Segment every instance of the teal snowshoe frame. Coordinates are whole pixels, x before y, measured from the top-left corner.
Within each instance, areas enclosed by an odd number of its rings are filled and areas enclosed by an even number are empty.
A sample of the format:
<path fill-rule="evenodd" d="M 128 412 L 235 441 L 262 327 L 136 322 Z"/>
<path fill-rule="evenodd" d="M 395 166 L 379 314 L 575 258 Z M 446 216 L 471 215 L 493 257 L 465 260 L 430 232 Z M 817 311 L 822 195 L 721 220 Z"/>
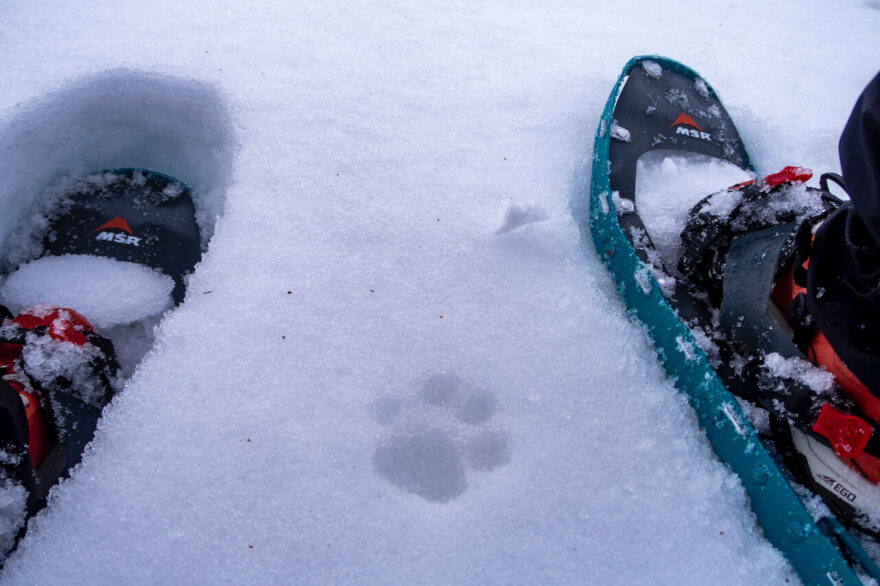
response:
<path fill-rule="evenodd" d="M 768 540 L 785 555 L 805 584 L 862 584 L 844 556 L 856 561 L 874 578 L 880 580 L 880 570 L 835 517 L 825 517 L 816 524 L 763 444 L 733 395 L 726 389 L 693 336 L 664 296 L 651 270 L 627 237 L 622 224 L 641 223 L 636 214 L 626 214 L 634 210 L 635 159 L 622 166 L 611 158 L 613 133 L 617 142 L 636 144 L 634 158 L 651 149 L 649 145 L 640 152 L 638 146 L 652 140 L 614 117 L 623 88 L 632 74 L 640 85 L 669 74 L 671 83 L 687 83 L 701 95 L 717 102 L 719 123 L 715 130 L 727 130 L 736 136 L 723 154 L 716 155 L 751 171 L 752 167 L 729 117 L 709 84 L 693 70 L 673 60 L 658 56 L 641 56 L 631 59 L 625 66 L 605 106 L 595 139 L 590 190 L 589 226 L 597 253 L 613 276 L 619 293 L 631 315 L 643 324 L 654 345 L 660 362 L 677 388 L 687 396 L 715 453 L 741 479 L 758 522 Z M 693 120 L 677 119 L 659 140 L 667 142 L 655 148 L 687 150 L 686 142 L 673 135 L 672 127 L 680 123 L 692 139 L 702 138 Z M 612 175 L 616 170 L 622 175 L 614 178 L 617 189 L 612 192 Z M 654 113 L 653 105 L 643 110 L 646 117 Z"/>

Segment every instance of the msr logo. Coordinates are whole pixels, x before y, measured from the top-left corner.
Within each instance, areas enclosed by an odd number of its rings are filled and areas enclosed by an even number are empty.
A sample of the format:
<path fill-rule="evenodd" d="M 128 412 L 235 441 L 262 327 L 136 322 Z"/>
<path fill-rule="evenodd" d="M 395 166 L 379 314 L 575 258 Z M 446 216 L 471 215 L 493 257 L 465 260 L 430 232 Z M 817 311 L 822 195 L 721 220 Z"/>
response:
<path fill-rule="evenodd" d="M 669 127 L 670 128 L 676 127 L 676 134 L 679 134 L 712 142 L 711 141 L 711 137 L 709 133 L 704 132 L 696 122 L 688 115 L 682 112 Z M 686 126 L 692 127 L 687 129 Z"/>
<path fill-rule="evenodd" d="M 97 232 L 96 240 L 103 241 L 112 242 L 139 247 L 141 238 L 134 236 L 130 226 L 124 218 L 117 216 L 91 232 L 89 237 Z M 126 233 L 114 232 L 108 231 L 113 229 L 117 230 L 121 230 Z"/>

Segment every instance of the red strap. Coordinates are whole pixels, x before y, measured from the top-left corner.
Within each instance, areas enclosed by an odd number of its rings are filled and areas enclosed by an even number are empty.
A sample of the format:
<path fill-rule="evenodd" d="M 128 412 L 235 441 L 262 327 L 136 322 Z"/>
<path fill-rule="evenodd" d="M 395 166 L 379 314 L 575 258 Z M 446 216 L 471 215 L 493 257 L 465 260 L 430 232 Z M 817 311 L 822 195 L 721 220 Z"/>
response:
<path fill-rule="evenodd" d="M 737 184 L 728 188 L 729 191 L 740 189 L 760 181 L 762 186 L 772 188 L 785 183 L 802 183 L 808 181 L 813 175 L 811 170 L 805 168 L 793 166 L 787 166 L 779 172 L 764 177 L 759 180 L 752 179 Z"/>
<path fill-rule="evenodd" d="M 812 427 L 813 431 L 826 438 L 831 442 L 834 452 L 839 456 L 846 459 L 856 458 L 862 453 L 868 442 L 873 429 L 866 421 L 856 415 L 850 415 L 840 411 L 828 404 L 824 404 L 817 419 Z"/>
<path fill-rule="evenodd" d="M 805 182 L 811 178 L 813 174 L 811 170 L 806 168 L 791 166 L 787 166 L 779 172 L 764 177 L 762 181 L 768 186 L 772 188 L 784 183 Z"/>
<path fill-rule="evenodd" d="M 70 342 L 82 346 L 89 340 L 85 334 L 93 331 L 91 324 L 82 315 L 71 309 L 65 308 L 52 308 L 46 311 L 32 310 L 25 310 L 12 321 L 23 328 L 31 330 L 43 326 L 48 326 L 48 333 L 55 340 Z"/>
<path fill-rule="evenodd" d="M 750 185 L 754 184 L 758 180 L 752 179 L 737 184 L 732 186 L 728 188 L 728 192 L 729 191 L 737 190 Z"/>

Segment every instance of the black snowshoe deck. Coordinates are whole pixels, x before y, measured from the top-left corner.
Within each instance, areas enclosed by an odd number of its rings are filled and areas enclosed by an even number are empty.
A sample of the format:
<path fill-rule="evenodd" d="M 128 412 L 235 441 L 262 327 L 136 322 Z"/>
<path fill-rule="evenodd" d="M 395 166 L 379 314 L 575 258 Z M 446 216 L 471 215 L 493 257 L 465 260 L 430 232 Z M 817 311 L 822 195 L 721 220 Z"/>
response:
<path fill-rule="evenodd" d="M 674 275 L 675 267 L 661 265 L 658 255 L 653 252 L 654 243 L 640 215 L 636 192 L 637 163 L 646 153 L 658 151 L 694 154 L 729 162 L 752 175 L 753 171 L 743 143 L 733 122 L 714 90 L 701 78 L 684 71 L 662 67 L 658 61 L 646 59 L 630 70 L 614 106 L 608 131 L 610 138 L 608 150 L 610 191 L 618 212 L 618 223 L 641 261 L 669 275 Z M 706 309 L 692 298 L 681 285 L 673 281 L 673 292 L 667 296 L 679 315 L 688 323 L 707 320 Z"/>
<path fill-rule="evenodd" d="M 752 171 L 743 143 L 729 115 L 710 86 L 700 78 L 695 78 L 678 71 L 663 68 L 658 62 L 647 59 L 631 69 L 613 110 L 610 132 L 609 156 L 610 168 L 610 188 L 620 203 L 619 224 L 631 240 L 643 262 L 647 262 L 643 242 L 635 242 L 633 229 L 642 230 L 647 236 L 650 245 L 650 237 L 639 215 L 636 197 L 636 172 L 638 159 L 650 151 L 676 151 L 700 154 L 729 162 L 747 171 Z"/>

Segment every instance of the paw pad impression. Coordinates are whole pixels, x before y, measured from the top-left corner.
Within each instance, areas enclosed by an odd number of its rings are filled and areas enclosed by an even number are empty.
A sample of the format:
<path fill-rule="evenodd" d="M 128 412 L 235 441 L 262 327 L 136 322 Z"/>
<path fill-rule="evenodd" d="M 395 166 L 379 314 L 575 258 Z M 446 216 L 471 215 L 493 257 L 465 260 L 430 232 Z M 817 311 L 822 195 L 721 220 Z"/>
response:
<path fill-rule="evenodd" d="M 448 372 L 430 375 L 413 396 L 387 396 L 374 401 L 370 406 L 371 415 L 378 424 L 392 428 L 389 437 L 376 448 L 372 460 L 375 470 L 386 480 L 402 489 L 434 502 L 448 502 L 467 491 L 469 473 L 490 471 L 509 463 L 511 455 L 509 435 L 491 423 L 499 407 L 497 396 L 490 391 L 472 388 L 455 374 Z"/>

